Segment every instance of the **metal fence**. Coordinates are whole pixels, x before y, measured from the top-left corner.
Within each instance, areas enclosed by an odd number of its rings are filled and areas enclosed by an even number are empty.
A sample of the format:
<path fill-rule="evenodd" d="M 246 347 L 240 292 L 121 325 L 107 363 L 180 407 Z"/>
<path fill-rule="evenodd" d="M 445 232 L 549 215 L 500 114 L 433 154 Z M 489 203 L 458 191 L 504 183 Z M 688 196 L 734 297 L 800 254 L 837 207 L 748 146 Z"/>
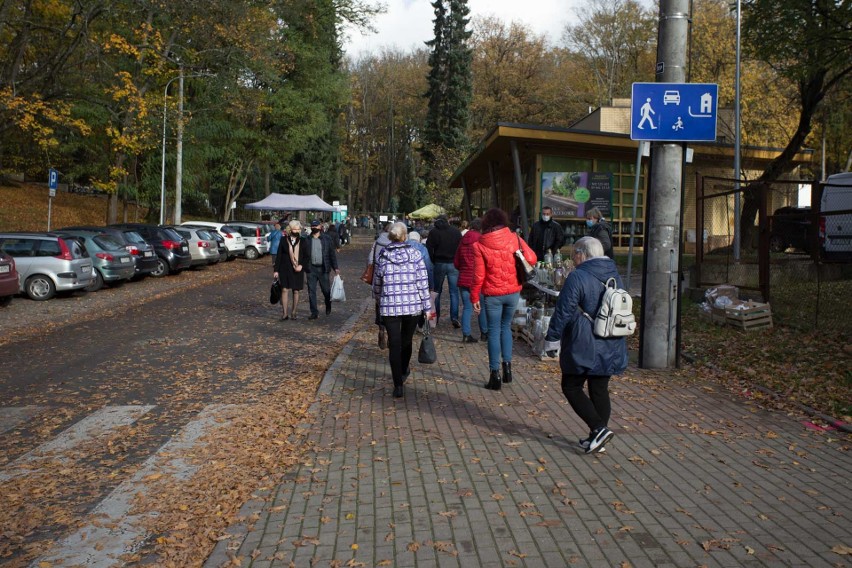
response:
<path fill-rule="evenodd" d="M 781 181 L 768 184 L 750 184 L 746 181 L 699 176 L 696 184 L 695 241 L 695 274 L 700 287 L 730 284 L 739 287 L 741 298 L 770 302 L 775 323 L 806 329 L 818 329 L 852 335 L 852 320 L 848 313 L 852 305 L 852 190 L 838 192 L 834 185 L 794 181 Z M 756 210 L 755 222 L 742 223 L 738 258 L 735 245 L 735 200 L 738 193 L 742 210 Z M 826 191 L 831 195 L 831 207 L 822 207 Z M 799 207 L 800 197 L 811 203 L 810 207 Z"/>

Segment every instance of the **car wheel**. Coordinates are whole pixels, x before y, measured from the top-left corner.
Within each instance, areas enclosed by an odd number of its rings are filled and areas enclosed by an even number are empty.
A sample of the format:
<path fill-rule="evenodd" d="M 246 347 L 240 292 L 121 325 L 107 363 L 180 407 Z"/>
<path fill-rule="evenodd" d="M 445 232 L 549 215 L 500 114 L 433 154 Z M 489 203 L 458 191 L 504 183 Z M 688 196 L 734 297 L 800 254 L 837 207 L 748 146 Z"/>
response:
<path fill-rule="evenodd" d="M 771 252 L 783 252 L 787 248 L 782 238 L 777 235 L 770 236 L 770 242 L 769 244 Z"/>
<path fill-rule="evenodd" d="M 49 276 L 42 275 L 34 275 L 27 279 L 25 286 L 25 291 L 30 298 L 35 301 L 42 301 L 51 299 L 55 295 L 56 291 L 55 285 Z"/>
<path fill-rule="evenodd" d="M 245 258 L 248 260 L 256 260 L 260 256 L 258 252 L 255 248 L 250 247 L 245 250 Z"/>
<path fill-rule="evenodd" d="M 151 272 L 151 276 L 156 277 L 162 277 L 168 275 L 170 271 L 168 263 L 162 258 L 158 257 L 157 261 L 157 265 L 154 271 Z"/>
<path fill-rule="evenodd" d="M 104 281 L 100 273 L 97 269 L 93 269 L 94 276 L 91 282 L 85 289 L 88 292 L 95 292 L 101 289 L 104 285 Z"/>
<path fill-rule="evenodd" d="M 6 307 L 10 304 L 12 300 L 12 296 L 10 295 L 8 296 L 4 296 L 0 297 L 0 307 Z"/>

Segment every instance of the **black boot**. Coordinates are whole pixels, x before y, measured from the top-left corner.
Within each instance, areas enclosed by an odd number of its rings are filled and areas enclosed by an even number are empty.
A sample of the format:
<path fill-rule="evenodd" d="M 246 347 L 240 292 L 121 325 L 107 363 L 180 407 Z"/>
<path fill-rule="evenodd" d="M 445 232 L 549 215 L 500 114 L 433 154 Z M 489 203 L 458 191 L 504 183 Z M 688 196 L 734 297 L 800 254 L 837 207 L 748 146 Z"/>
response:
<path fill-rule="evenodd" d="M 500 374 L 498 370 L 491 370 L 489 380 L 485 387 L 486 389 L 498 391 L 501 389 L 501 381 Z"/>
<path fill-rule="evenodd" d="M 507 384 L 512 382 L 513 378 L 512 373 L 511 362 L 502 362 L 502 369 L 503 372 L 502 377 L 502 382 Z"/>

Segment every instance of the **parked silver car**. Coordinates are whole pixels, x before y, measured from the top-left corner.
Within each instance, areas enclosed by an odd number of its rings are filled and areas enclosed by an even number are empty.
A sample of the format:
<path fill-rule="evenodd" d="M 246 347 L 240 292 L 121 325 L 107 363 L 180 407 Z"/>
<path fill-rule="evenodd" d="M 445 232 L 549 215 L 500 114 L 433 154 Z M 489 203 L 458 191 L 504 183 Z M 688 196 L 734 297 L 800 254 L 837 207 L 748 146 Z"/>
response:
<path fill-rule="evenodd" d="M 183 237 L 189 244 L 189 250 L 192 257 L 192 261 L 191 266 L 204 266 L 217 263 L 220 259 L 217 242 L 207 230 L 203 229 L 185 226 L 172 226 L 171 228 Z"/>
<path fill-rule="evenodd" d="M 57 292 L 71 292 L 84 289 L 90 284 L 93 278 L 93 264 L 81 241 L 74 237 L 57 235 L 53 233 L 10 233 L 0 233 L 0 250 L 14 258 L 19 277 L 19 289 L 32 299 L 38 301 L 51 299 Z"/>
<path fill-rule="evenodd" d="M 67 229 L 56 232 L 57 234 L 75 236 L 85 239 L 85 245 L 93 264 L 93 278 L 91 283 L 86 289 L 89 293 L 99 290 L 106 284 L 118 287 L 135 275 L 135 266 L 133 257 L 125 248 L 123 244 L 113 237 L 97 230 L 81 229 Z"/>
<path fill-rule="evenodd" d="M 226 247 L 228 251 L 228 256 L 227 260 L 233 260 L 239 256 L 244 256 L 245 252 L 245 245 L 241 234 L 235 229 L 230 227 L 224 223 L 216 222 L 192 221 L 182 223 L 181 226 L 186 226 L 206 229 L 209 230 L 215 230 L 224 237 Z"/>
<path fill-rule="evenodd" d="M 269 244 L 266 238 L 267 233 L 265 224 L 253 222 L 228 222 L 228 226 L 235 229 L 242 235 L 245 246 L 245 258 L 249 260 L 254 260 L 269 253 Z"/>

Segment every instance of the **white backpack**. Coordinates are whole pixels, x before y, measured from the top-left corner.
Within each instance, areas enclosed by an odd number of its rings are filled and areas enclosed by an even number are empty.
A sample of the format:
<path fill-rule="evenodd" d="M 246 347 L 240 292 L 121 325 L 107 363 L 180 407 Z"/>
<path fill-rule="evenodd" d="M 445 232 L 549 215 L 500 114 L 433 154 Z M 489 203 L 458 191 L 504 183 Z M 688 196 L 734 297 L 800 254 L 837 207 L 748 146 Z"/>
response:
<path fill-rule="evenodd" d="M 594 320 L 583 311 L 583 315 L 593 323 L 593 331 L 595 335 L 602 338 L 623 337 L 632 335 L 636 328 L 636 322 L 632 310 L 632 299 L 628 292 L 617 287 L 616 278 L 609 278 L 606 283 L 601 283 L 605 288 L 601 301 L 600 307 Z"/>

